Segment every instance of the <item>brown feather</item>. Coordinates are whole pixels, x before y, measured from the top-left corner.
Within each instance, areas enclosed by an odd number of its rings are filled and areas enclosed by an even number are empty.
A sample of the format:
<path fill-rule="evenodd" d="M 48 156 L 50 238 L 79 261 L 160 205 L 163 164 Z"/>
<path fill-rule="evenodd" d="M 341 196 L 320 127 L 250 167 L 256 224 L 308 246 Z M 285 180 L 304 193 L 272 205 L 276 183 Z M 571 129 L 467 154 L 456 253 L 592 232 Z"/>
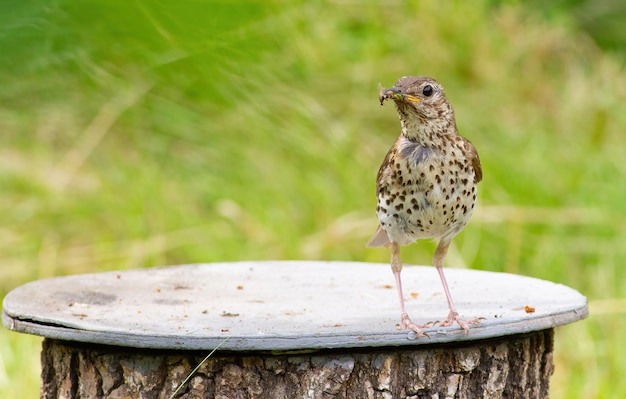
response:
<path fill-rule="evenodd" d="M 388 247 L 391 243 L 387 234 L 385 230 L 383 230 L 381 226 L 378 226 L 378 228 L 372 237 L 368 242 L 366 246 L 369 247 Z"/>

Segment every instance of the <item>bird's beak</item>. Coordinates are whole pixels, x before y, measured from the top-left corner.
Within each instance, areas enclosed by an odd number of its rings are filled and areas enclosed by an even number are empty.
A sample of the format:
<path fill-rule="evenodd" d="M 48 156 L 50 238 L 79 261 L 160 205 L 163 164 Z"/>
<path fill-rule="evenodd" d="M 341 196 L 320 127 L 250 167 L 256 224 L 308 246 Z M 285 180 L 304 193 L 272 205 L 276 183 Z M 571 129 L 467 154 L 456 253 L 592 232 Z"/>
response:
<path fill-rule="evenodd" d="M 379 100 L 381 105 L 383 105 L 384 101 L 389 99 L 393 99 L 397 101 L 401 101 L 406 100 L 414 102 L 420 102 L 421 100 L 417 97 L 407 94 L 403 94 L 401 89 L 397 87 L 390 88 L 384 89 L 380 92 Z"/>

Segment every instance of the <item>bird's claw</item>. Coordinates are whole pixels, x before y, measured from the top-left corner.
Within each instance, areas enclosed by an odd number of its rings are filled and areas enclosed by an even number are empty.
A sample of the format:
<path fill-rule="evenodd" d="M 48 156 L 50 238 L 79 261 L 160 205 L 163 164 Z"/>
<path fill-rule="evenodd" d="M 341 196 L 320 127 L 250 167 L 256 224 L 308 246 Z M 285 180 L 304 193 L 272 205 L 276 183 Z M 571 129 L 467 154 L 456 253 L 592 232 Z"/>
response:
<path fill-rule="evenodd" d="M 423 325 L 418 325 L 412 322 L 407 313 L 403 313 L 401 316 L 401 323 L 397 326 L 399 330 L 407 329 L 411 330 L 416 334 L 416 338 L 430 338 L 428 334 L 424 333 L 421 329 L 430 327 L 432 323 L 430 322 Z"/>
<path fill-rule="evenodd" d="M 464 331 L 467 336 L 470 330 L 469 326 L 479 324 L 482 318 L 477 318 L 472 320 L 466 321 L 462 319 L 456 311 L 450 311 L 446 320 L 442 321 L 437 321 L 434 323 L 441 327 L 447 327 L 451 326 L 456 322 Z"/>

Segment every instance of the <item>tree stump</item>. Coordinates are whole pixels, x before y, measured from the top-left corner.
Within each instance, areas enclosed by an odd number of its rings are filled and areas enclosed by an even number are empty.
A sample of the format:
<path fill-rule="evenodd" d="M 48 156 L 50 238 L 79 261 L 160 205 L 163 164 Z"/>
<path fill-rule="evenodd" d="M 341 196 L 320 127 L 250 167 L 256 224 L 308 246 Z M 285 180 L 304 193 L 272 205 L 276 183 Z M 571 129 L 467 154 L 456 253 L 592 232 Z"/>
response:
<path fill-rule="evenodd" d="M 587 317 L 587 299 L 568 287 L 523 276 L 448 268 L 446 273 L 459 310 L 465 319 L 482 318 L 466 335 L 459 327 L 425 329 L 431 338 L 415 340 L 414 335 L 394 328 L 400 316 L 389 265 L 339 262 L 245 262 L 179 266 L 61 277 L 29 283 L 10 292 L 3 302 L 3 323 L 12 330 L 43 335 L 41 398 L 169 398 L 198 364 L 202 365 L 174 397 L 183 398 L 546 398 L 553 369 L 553 327 Z M 410 266 L 403 269 L 408 310 L 418 324 L 445 318 L 448 310 L 436 271 L 432 267 Z M 203 362 L 210 350 L 219 346 L 219 350 Z"/>

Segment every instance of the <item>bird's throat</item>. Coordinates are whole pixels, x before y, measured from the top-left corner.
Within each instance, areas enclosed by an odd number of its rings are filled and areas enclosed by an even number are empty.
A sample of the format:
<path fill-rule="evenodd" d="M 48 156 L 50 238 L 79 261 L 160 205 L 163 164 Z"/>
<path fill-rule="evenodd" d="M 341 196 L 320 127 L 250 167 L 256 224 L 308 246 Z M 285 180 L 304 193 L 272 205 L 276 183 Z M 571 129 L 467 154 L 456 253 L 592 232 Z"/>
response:
<path fill-rule="evenodd" d="M 416 118 L 410 119 L 401 119 L 402 135 L 409 140 L 424 146 L 431 147 L 441 145 L 447 135 L 448 136 L 456 134 L 456 125 L 452 129 L 448 121 L 442 121 L 437 123 L 433 123 L 427 120 L 421 120 Z"/>

